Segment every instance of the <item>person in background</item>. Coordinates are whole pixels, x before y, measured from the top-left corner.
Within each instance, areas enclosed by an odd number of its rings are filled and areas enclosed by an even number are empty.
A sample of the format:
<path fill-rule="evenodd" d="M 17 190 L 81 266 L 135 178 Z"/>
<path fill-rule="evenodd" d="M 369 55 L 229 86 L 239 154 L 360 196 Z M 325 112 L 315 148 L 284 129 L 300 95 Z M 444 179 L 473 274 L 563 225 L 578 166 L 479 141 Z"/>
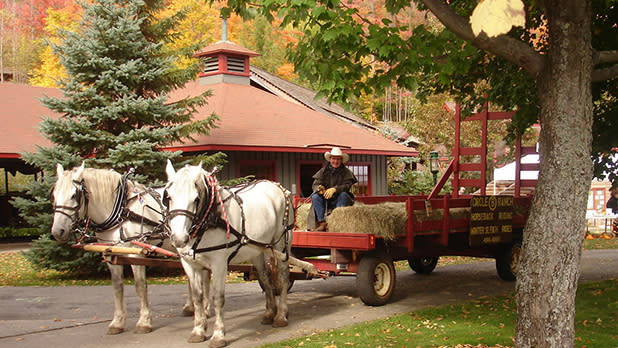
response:
<path fill-rule="evenodd" d="M 327 229 L 326 218 L 327 211 L 338 207 L 354 205 L 354 195 L 350 192 L 351 186 L 358 182 L 352 171 L 345 166 L 349 158 L 348 154 L 343 153 L 339 147 L 333 147 L 330 152 L 327 152 L 323 155 L 328 163 L 315 174 L 313 176 L 313 193 L 311 197 L 313 208 L 309 213 L 308 222 L 317 222 L 316 231 L 324 231 Z M 311 218 L 312 212 L 315 216 L 314 219 Z"/>

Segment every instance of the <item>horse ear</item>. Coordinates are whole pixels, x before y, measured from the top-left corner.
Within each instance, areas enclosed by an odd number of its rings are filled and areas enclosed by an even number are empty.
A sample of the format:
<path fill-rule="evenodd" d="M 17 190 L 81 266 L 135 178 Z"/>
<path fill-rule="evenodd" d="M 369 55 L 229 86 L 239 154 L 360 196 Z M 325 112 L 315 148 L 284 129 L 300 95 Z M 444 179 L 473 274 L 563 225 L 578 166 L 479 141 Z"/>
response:
<path fill-rule="evenodd" d="M 201 170 L 203 167 L 203 163 L 201 160 L 198 165 L 198 166 Z"/>
<path fill-rule="evenodd" d="M 63 166 L 59 163 L 58 162 L 56 167 L 57 173 L 57 177 L 60 178 L 63 174 L 64 170 Z"/>
<path fill-rule="evenodd" d="M 168 181 L 173 179 L 172 178 L 175 176 L 176 173 L 172 164 L 170 160 L 168 158 L 167 161 L 166 168 L 166 172 L 168 179 Z"/>
<path fill-rule="evenodd" d="M 73 177 L 74 179 L 81 178 L 82 175 L 85 167 L 85 163 L 83 162 L 82 162 L 81 166 L 77 168 L 77 169 L 73 175 Z"/>

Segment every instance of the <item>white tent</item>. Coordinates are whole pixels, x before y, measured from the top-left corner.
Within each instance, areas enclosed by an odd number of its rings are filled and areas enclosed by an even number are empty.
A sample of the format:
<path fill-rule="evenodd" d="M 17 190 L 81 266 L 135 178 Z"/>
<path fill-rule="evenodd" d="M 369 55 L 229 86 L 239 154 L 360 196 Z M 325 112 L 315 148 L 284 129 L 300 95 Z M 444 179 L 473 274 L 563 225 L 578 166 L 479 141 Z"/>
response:
<path fill-rule="evenodd" d="M 512 163 L 507 164 L 502 167 L 494 169 L 493 181 L 515 181 L 515 168 L 516 170 L 515 162 L 510 162 Z M 520 175 L 520 179 L 525 180 L 536 180 L 538 177 L 538 171 L 522 171 Z M 521 163 L 539 163 L 539 154 L 530 154 L 522 157 Z"/>

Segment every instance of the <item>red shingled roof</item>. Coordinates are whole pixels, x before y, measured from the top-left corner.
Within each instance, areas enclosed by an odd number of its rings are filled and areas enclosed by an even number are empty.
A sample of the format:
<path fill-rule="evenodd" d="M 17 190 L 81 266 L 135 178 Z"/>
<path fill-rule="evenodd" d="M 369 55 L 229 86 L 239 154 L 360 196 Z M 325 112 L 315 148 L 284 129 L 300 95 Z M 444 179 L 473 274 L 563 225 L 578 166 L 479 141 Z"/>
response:
<path fill-rule="evenodd" d="M 211 131 L 210 135 L 197 137 L 198 143 L 178 144 L 169 149 L 188 151 L 227 150 L 252 151 L 311 152 L 321 152 L 332 146 L 341 146 L 347 153 L 364 154 L 378 154 L 392 156 L 417 156 L 417 151 L 389 140 L 374 132 L 360 128 L 300 105 L 285 100 L 277 96 L 252 86 L 226 83 L 211 85 L 200 85 L 198 81 L 192 81 L 183 89 L 175 92 L 172 97 L 181 98 L 188 95 L 197 95 L 206 90 L 211 89 L 214 95 L 208 99 L 208 105 L 202 108 L 196 118 L 200 120 L 213 112 L 221 118 L 216 124 L 220 127 Z M 50 142 L 41 135 L 38 130 L 39 124 L 43 117 L 59 117 L 38 101 L 44 95 L 58 97 L 63 94 L 59 89 L 5 83 L 0 85 L 0 119 L 4 123 L 0 130 L 0 158 L 20 158 L 19 153 L 24 151 L 35 152 L 35 145 L 50 146 Z"/>
<path fill-rule="evenodd" d="M 172 149 L 187 151 L 220 150 L 270 151 L 299 152 L 321 152 L 332 146 L 342 146 L 347 153 L 366 154 L 377 154 L 393 156 L 414 156 L 419 153 L 415 150 L 393 142 L 374 132 L 354 126 L 348 123 L 285 100 L 272 94 L 248 85 L 221 83 L 210 85 L 202 85 L 197 81 L 193 81 L 174 93 L 171 100 L 196 95 L 210 89 L 214 95 L 208 99 L 208 105 L 201 109 L 197 119 L 201 119 L 214 112 L 221 120 L 217 122 L 218 128 L 212 130 L 210 135 L 197 137 L 197 144 L 179 144 Z"/>
<path fill-rule="evenodd" d="M 58 97 L 62 95 L 61 90 L 54 88 L 49 88 L 35 87 L 21 84 L 5 83 L 0 83 L 0 122 L 3 124 L 0 128 L 0 158 L 20 158 L 19 153 L 26 151 L 31 152 L 37 151 L 35 145 L 39 145 L 44 147 L 52 145 L 49 141 L 40 134 L 38 129 L 40 121 L 45 117 L 58 117 L 58 114 L 51 111 L 42 105 L 39 100 L 45 95 L 54 97 Z"/>

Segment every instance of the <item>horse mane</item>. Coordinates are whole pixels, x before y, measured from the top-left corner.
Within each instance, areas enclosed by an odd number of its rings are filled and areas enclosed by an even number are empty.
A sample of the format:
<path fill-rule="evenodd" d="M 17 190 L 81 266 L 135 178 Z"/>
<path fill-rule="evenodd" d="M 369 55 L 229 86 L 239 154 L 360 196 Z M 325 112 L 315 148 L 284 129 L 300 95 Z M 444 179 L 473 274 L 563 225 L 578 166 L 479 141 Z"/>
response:
<path fill-rule="evenodd" d="M 114 197 L 121 179 L 121 175 L 116 171 L 104 169 L 85 168 L 83 174 L 83 178 L 91 200 L 99 200 L 106 195 L 113 193 Z"/>

